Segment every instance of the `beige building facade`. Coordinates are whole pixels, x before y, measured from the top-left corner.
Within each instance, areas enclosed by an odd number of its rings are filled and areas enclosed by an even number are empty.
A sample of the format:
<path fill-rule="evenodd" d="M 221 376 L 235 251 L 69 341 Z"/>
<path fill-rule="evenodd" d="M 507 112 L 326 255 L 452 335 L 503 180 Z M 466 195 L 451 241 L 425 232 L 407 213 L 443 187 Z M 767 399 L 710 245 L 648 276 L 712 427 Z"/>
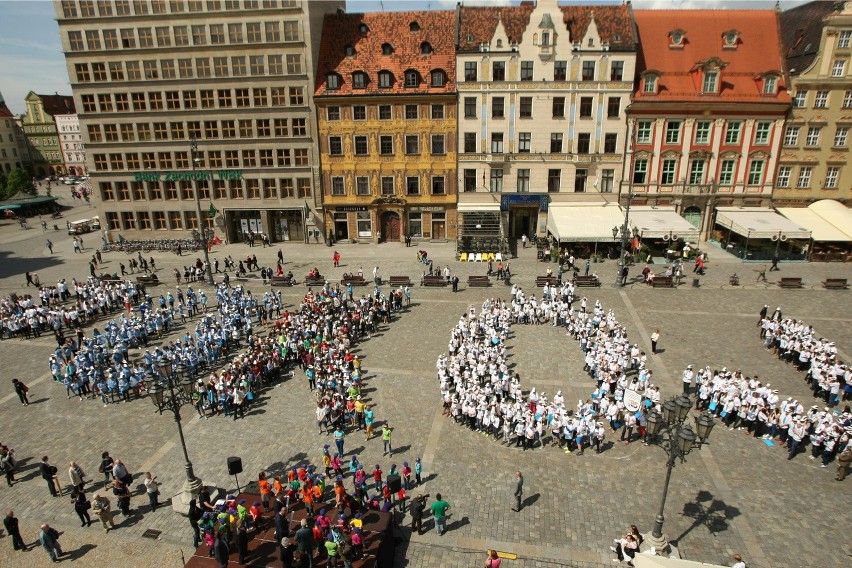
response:
<path fill-rule="evenodd" d="M 86 152 L 87 167 L 104 228 L 151 238 L 161 232 L 179 237 L 200 226 L 194 197 L 197 189 L 203 222 L 229 243 L 262 233 L 275 242 L 322 242 L 322 220 L 315 118 L 312 91 L 323 16 L 343 6 L 343 1 L 270 0 L 216 1 L 178 0 L 118 0 L 111 2 L 67 0 L 54 3 Z"/>
<path fill-rule="evenodd" d="M 16 131 L 18 130 L 14 115 L 6 105 L 2 95 L 0 95 L 0 173 L 7 174 L 16 168 L 23 168 L 23 162 L 21 153 L 19 151 Z"/>

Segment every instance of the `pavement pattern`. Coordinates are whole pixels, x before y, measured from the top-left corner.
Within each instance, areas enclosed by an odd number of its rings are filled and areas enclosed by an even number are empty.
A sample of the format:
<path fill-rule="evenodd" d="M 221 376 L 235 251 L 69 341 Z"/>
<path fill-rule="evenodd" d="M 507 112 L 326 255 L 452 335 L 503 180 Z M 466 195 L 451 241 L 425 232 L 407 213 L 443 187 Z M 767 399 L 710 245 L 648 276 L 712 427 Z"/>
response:
<path fill-rule="evenodd" d="M 316 265 L 332 280 L 361 266 L 368 275 L 377 264 L 383 276 L 406 274 L 417 280 L 424 266 L 416 262 L 415 251 L 425 247 L 437 268 L 449 265 L 462 281 L 461 291 L 412 287 L 413 305 L 407 313 L 357 348 L 366 372 L 367 391 L 379 421 L 393 425 L 394 456 L 382 458 L 380 437 L 365 441 L 358 432 L 347 436 L 346 450 L 368 465 L 423 461 L 424 493 L 441 492 L 451 505 L 447 534 L 410 535 L 408 515 L 399 519 L 396 565 L 410 567 L 482 565 L 487 547 L 519 555 L 510 567 L 555 566 L 599 567 L 612 565 L 608 545 L 632 523 L 649 532 L 658 508 L 666 463 L 661 449 L 615 443 L 600 454 L 570 455 L 548 448 L 523 452 L 459 427 L 441 414 L 435 363 L 461 313 L 489 297 L 508 298 L 509 289 L 498 282 L 488 289 L 465 289 L 466 275 L 485 273 L 485 265 L 455 262 L 452 243 L 415 243 L 410 249 L 398 244 L 325 246 L 282 244 L 287 268 L 299 277 Z M 186 520 L 165 506 L 152 513 L 140 488 L 144 471 L 153 471 L 161 483 L 162 501 L 179 492 L 184 478 L 183 456 L 172 417 L 157 414 L 148 399 L 107 406 L 71 398 L 47 376 L 46 360 L 55 343 L 49 335 L 36 340 L 0 342 L 0 406 L 3 417 L 0 440 L 16 449 L 22 464 L 15 487 L 0 489 L 0 508 L 16 510 L 27 542 L 34 542 L 39 523 L 48 522 L 66 533 L 60 538 L 72 561 L 85 565 L 178 566 L 191 554 L 191 531 Z M 667 501 L 665 531 L 686 559 L 729 565 L 733 552 L 740 552 L 751 567 L 844 566 L 850 553 L 850 480 L 834 482 L 834 467 L 823 469 L 803 455 L 788 463 L 785 451 L 717 425 L 707 446 L 675 467 Z M 825 291 L 817 284 L 826 277 L 852 277 L 849 265 L 782 263 L 778 276 L 803 276 L 805 290 L 780 290 L 774 283 L 753 283 L 752 269 L 706 244 L 711 261 L 698 289 L 688 282 L 676 289 L 650 289 L 638 282 L 616 289 L 614 262 L 593 265 L 605 285 L 579 292 L 613 310 L 633 340 L 650 353 L 650 332 L 661 329 L 660 352 L 649 363 L 666 394 L 680 392 L 680 373 L 687 364 L 734 367 L 763 378 L 785 395 L 816 404 L 798 373 L 763 350 L 755 325 L 763 303 L 783 307 L 785 316 L 800 317 L 837 343 L 846 361 L 852 351 L 850 291 Z M 244 420 L 199 420 L 191 408 L 184 409 L 182 422 L 195 472 L 208 484 L 237 489 L 225 466 L 227 456 L 242 456 L 245 473 L 238 478 L 243 486 L 261 470 L 279 470 L 304 460 L 320 462 L 320 448 L 331 440 L 315 431 L 312 400 L 305 377 L 297 371 L 295 377 L 262 394 Z M 38 473 L 38 459 L 47 454 L 67 485 L 67 463 L 75 459 L 100 488 L 99 459 L 104 450 L 123 460 L 134 475 L 136 517 L 125 519 L 116 513 L 118 529 L 106 535 L 96 526 L 81 529 L 69 497 L 51 498 Z M 527 388 L 563 393 L 568 401 L 589 397 L 591 386 L 576 342 L 546 325 L 512 327 L 509 360 Z M 42 282 L 88 275 L 86 264 L 97 236 L 85 236 L 86 254 L 75 255 L 65 231 L 43 234 L 36 219 L 27 232 L 7 220 L 0 221 L 0 293 L 25 292 L 23 271 L 37 270 Z M 511 263 L 515 281 L 534 294 L 534 276 L 544 274 L 547 264 L 536 261 L 534 249 L 525 249 Z M 8 537 L 0 540 L 0 565 L 45 566 L 50 560 L 40 547 L 25 553 L 13 552 Z M 258 255 L 259 264 L 273 264 L 278 247 L 218 246 L 211 257 Z M 173 286 L 172 269 L 196 258 L 154 253 L 163 285 L 149 290 L 155 295 Z M 525 505 L 519 514 L 511 511 L 514 473 L 519 468 L 525 475 Z M 30 386 L 30 407 L 20 405 L 10 383 L 17 376 Z M 306 287 L 282 288 L 287 307 L 297 304 Z M 124 253 L 105 253 L 105 270 L 116 271 Z M 91 209 L 77 207 L 66 219 L 91 217 Z M 163 531 L 158 541 L 141 538 L 146 528 Z M 727 283 L 731 273 L 738 272 L 744 284 L 734 288 Z M 333 249 L 343 255 L 340 269 L 330 266 Z M 52 238 L 57 254 L 49 256 L 44 239 Z M 254 292 L 264 289 L 258 279 L 247 283 Z"/>

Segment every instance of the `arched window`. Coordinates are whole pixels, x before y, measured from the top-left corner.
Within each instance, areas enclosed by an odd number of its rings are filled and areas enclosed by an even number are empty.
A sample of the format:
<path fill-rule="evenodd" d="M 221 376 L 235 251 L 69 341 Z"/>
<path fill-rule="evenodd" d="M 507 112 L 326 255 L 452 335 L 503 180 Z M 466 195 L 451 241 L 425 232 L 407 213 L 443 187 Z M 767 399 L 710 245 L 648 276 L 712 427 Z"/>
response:
<path fill-rule="evenodd" d="M 420 31 L 420 27 L 417 21 L 411 21 L 409 25 L 410 32 L 415 32 Z"/>
<path fill-rule="evenodd" d="M 433 70 L 431 73 L 431 87 L 441 87 L 445 86 L 446 82 L 446 73 L 442 70 Z"/>
<path fill-rule="evenodd" d="M 382 54 L 386 56 L 392 55 L 393 51 L 393 46 L 389 43 L 384 43 L 382 46 Z"/>
<path fill-rule="evenodd" d="M 362 23 L 361 23 L 358 28 L 361 35 L 365 35 L 369 32 L 369 28 L 366 24 Z"/>
<path fill-rule="evenodd" d="M 429 55 L 433 53 L 432 45 L 428 42 L 423 42 L 420 47 L 421 49 L 421 53 L 424 55 Z"/>
<path fill-rule="evenodd" d="M 418 73 L 416 70 L 410 69 L 405 72 L 405 87 L 418 87 L 420 82 L 420 78 Z"/>
<path fill-rule="evenodd" d="M 386 70 L 379 71 L 379 88 L 391 88 L 393 85 L 394 77 L 392 73 Z"/>
<path fill-rule="evenodd" d="M 329 73 L 327 76 L 327 82 L 326 82 L 328 90 L 338 90 L 341 85 L 341 76 L 336 73 Z"/>
<path fill-rule="evenodd" d="M 351 44 L 346 44 L 344 48 L 345 55 L 350 57 L 355 55 L 355 49 L 353 45 Z"/>

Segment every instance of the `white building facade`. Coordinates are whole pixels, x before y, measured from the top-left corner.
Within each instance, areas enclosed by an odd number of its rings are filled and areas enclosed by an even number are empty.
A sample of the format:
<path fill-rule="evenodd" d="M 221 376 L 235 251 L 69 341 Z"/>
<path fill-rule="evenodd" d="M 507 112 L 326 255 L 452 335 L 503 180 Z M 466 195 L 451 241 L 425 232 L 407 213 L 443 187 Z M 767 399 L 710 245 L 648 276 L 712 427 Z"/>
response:
<path fill-rule="evenodd" d="M 86 157 L 83 142 L 81 137 L 79 120 L 77 114 L 68 114 L 66 115 L 55 115 L 55 119 L 63 157 L 68 175 L 86 175 Z"/>

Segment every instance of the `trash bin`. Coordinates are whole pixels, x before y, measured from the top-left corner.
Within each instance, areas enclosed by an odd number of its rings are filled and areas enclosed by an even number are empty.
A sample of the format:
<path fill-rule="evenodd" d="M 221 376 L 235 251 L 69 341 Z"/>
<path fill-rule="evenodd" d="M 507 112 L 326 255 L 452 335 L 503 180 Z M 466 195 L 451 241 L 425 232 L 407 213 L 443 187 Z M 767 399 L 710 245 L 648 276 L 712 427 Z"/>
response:
<path fill-rule="evenodd" d="M 700 278 L 696 278 L 698 277 L 694 278 L 693 277 L 692 286 L 697 288 L 700 287 Z"/>

